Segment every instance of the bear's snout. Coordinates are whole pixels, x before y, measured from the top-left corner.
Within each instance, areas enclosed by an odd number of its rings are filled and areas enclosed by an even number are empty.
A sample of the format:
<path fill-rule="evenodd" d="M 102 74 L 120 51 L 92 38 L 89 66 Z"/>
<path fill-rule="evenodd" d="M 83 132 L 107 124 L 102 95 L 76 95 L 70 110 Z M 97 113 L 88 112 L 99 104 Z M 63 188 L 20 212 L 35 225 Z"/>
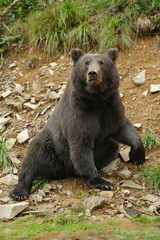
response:
<path fill-rule="evenodd" d="M 87 73 L 87 83 L 91 85 L 96 85 L 100 84 L 100 83 L 102 80 L 100 67 L 96 64 L 93 64 L 89 66 Z"/>

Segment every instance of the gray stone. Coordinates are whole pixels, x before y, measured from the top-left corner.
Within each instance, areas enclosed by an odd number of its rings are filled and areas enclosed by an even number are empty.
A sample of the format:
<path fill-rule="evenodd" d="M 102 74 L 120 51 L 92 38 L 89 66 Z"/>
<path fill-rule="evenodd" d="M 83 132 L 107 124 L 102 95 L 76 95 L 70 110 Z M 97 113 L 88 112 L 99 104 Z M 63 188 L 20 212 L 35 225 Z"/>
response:
<path fill-rule="evenodd" d="M 118 172 L 118 176 L 122 178 L 123 179 L 127 179 L 131 178 L 131 174 L 132 175 L 130 171 L 128 169 L 124 169 Z"/>
<path fill-rule="evenodd" d="M 24 130 L 20 133 L 18 134 L 17 139 L 19 143 L 23 143 L 29 139 L 28 130 L 29 129 L 26 129 Z"/>
<path fill-rule="evenodd" d="M 16 84 L 15 87 L 15 92 L 19 92 L 17 93 L 22 94 L 23 90 L 24 92 L 24 87 L 22 85 L 18 84 Z"/>
<path fill-rule="evenodd" d="M 1 117 L 0 118 L 0 129 L 2 129 L 2 127 L 6 124 L 10 122 L 10 117 L 5 118 Z"/>
<path fill-rule="evenodd" d="M 147 201 L 154 203 L 158 200 L 158 197 L 154 197 L 156 196 L 149 194 L 147 195 L 142 197 L 142 200 Z"/>
<path fill-rule="evenodd" d="M 95 209 L 103 207 L 105 203 L 105 198 L 98 196 L 92 196 L 88 198 L 82 203 L 83 205 L 83 206 L 91 211 Z"/>
<path fill-rule="evenodd" d="M 22 121 L 22 119 L 20 115 L 18 114 L 15 115 L 19 123 L 19 121 Z"/>
<path fill-rule="evenodd" d="M 150 91 L 151 93 L 155 93 L 160 91 L 160 84 L 151 84 L 150 87 Z"/>
<path fill-rule="evenodd" d="M 7 149 L 11 149 L 14 145 L 16 142 L 16 138 L 10 138 L 6 140 L 6 145 Z"/>
<path fill-rule="evenodd" d="M 141 186 L 133 181 L 131 180 L 124 180 L 122 186 L 123 187 L 125 187 L 137 189 L 143 189 L 142 186 Z"/>
<path fill-rule="evenodd" d="M 133 80 L 137 85 L 140 85 L 144 83 L 146 79 L 145 78 L 145 74 L 146 70 L 144 70 L 138 74 Z"/>
<path fill-rule="evenodd" d="M 130 160 L 129 155 L 129 153 L 131 149 L 131 147 L 128 147 L 120 151 L 120 155 L 124 161 L 124 162 L 128 162 Z"/>
<path fill-rule="evenodd" d="M 112 191 L 101 191 L 99 195 L 101 195 L 99 196 L 105 198 L 105 200 L 109 200 L 113 199 L 113 197 L 114 195 Z"/>
<path fill-rule="evenodd" d="M 0 205 L 0 219 L 11 219 L 21 212 L 30 205 L 29 204 L 28 202 L 19 202 L 21 203 L 10 204 L 4 205 Z"/>
<path fill-rule="evenodd" d="M 51 62 L 50 64 L 49 62 L 49 66 L 53 69 L 54 69 L 59 65 L 55 62 Z"/>
<path fill-rule="evenodd" d="M 28 103 L 24 103 L 24 107 L 29 109 L 34 110 L 39 106 L 38 104 L 34 104 L 27 102 Z"/>
<path fill-rule="evenodd" d="M 120 161 L 120 159 L 116 159 L 114 160 L 104 168 L 101 170 L 104 171 L 106 173 L 111 173 L 109 172 L 116 171 L 118 167 L 119 166 L 117 166 Z"/>
<path fill-rule="evenodd" d="M 1 178 L 0 179 L 0 184 L 10 185 L 14 185 L 18 183 L 18 176 L 11 174 L 9 174 Z"/>
<path fill-rule="evenodd" d="M 148 211 L 152 213 L 155 212 L 156 209 L 160 207 L 160 198 L 158 198 L 158 200 L 148 208 Z"/>
<path fill-rule="evenodd" d="M 148 92 L 148 90 L 144 91 L 143 94 L 142 92 L 143 96 L 147 96 Z"/>
<path fill-rule="evenodd" d="M 49 98 L 48 96 L 49 100 L 52 100 L 59 99 L 62 94 L 58 92 L 57 94 L 55 91 L 53 91 L 49 94 Z"/>
<path fill-rule="evenodd" d="M 14 63 L 10 64 L 8 68 L 10 69 L 16 67 L 17 66 L 16 62 L 12 62 Z"/>
<path fill-rule="evenodd" d="M 141 123 L 136 123 L 132 125 L 137 129 L 140 129 L 142 125 Z"/>
<path fill-rule="evenodd" d="M 23 110 L 23 106 L 22 102 L 18 102 L 20 101 L 16 102 L 12 102 L 11 106 L 12 105 L 14 106 L 12 107 L 18 111 L 22 111 Z"/>
<path fill-rule="evenodd" d="M 1 94 L 2 99 L 3 98 L 5 98 L 9 96 L 10 94 L 11 96 L 12 91 L 10 90 L 8 90 L 4 92 Z"/>
<path fill-rule="evenodd" d="M 50 75 L 53 76 L 54 75 L 54 71 L 52 69 L 48 69 Z"/>

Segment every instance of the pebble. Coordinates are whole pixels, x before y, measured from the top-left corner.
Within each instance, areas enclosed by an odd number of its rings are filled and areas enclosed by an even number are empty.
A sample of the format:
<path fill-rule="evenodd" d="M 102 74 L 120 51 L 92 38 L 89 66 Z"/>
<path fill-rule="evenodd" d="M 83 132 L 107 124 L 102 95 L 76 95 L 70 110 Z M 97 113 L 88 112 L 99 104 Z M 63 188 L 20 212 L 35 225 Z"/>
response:
<path fill-rule="evenodd" d="M 132 175 L 130 171 L 128 169 L 124 169 L 118 172 L 118 176 L 122 178 L 123 179 L 127 179 L 131 178 L 131 174 Z"/>
<path fill-rule="evenodd" d="M 11 96 L 12 91 L 10 90 L 8 90 L 4 92 L 1 94 L 2 99 L 3 98 L 5 98 L 9 96 L 10 94 Z"/>
<path fill-rule="evenodd" d="M 40 105 L 36 104 L 35 104 L 27 102 L 28 103 L 24 103 L 24 107 L 30 109 L 30 110 L 34 110 Z"/>
<path fill-rule="evenodd" d="M 124 162 L 128 162 L 130 160 L 129 155 L 129 153 L 131 149 L 131 147 L 128 147 L 120 151 L 120 155 L 122 158 Z"/>
<path fill-rule="evenodd" d="M 14 62 L 8 66 L 9 69 L 13 68 L 17 66 L 17 64 L 18 63 Z"/>
<path fill-rule="evenodd" d="M 101 170 L 106 173 L 110 173 L 118 169 L 118 165 L 120 161 L 121 160 L 117 158 L 117 159 L 114 160 L 104 168 Z"/>
<path fill-rule="evenodd" d="M 140 129 L 142 125 L 141 123 L 136 123 L 132 125 L 137 129 Z"/>
<path fill-rule="evenodd" d="M 146 70 L 144 70 L 138 74 L 133 80 L 137 85 L 141 85 L 145 82 L 146 78 L 145 80 L 145 74 Z"/>
<path fill-rule="evenodd" d="M 160 84 L 151 84 L 150 87 L 150 91 L 151 93 L 155 93 L 160 91 Z"/>
<path fill-rule="evenodd" d="M 154 203 L 158 200 L 158 197 L 154 197 L 156 196 L 149 194 L 147 195 L 142 197 L 142 200 L 147 201 Z"/>
<path fill-rule="evenodd" d="M 29 139 L 28 130 L 29 129 L 26 129 L 24 130 L 20 133 L 18 134 L 17 139 L 19 143 L 23 143 Z"/>
<path fill-rule="evenodd" d="M 24 87 L 22 85 L 18 84 L 16 84 L 15 87 L 15 92 L 17 92 L 22 95 L 23 90 L 24 92 Z"/>
<path fill-rule="evenodd" d="M 114 195 L 112 191 L 101 191 L 99 195 L 101 195 L 99 196 L 105 198 L 105 200 L 109 200 L 113 199 L 113 197 Z"/>
<path fill-rule="evenodd" d="M 88 198 L 82 203 L 84 207 L 90 210 L 91 211 L 97 208 L 100 208 L 104 206 L 105 202 L 105 198 L 98 196 L 92 196 Z"/>
<path fill-rule="evenodd" d="M 9 174 L 5 176 L 1 178 L 0 177 L 0 182 L 1 184 L 10 185 L 14 185 L 18 183 L 18 176 L 11 174 Z"/>
<path fill-rule="evenodd" d="M 133 181 L 131 180 L 124 180 L 122 186 L 123 187 L 133 188 L 138 189 L 143 189 L 142 186 L 141 186 Z"/>

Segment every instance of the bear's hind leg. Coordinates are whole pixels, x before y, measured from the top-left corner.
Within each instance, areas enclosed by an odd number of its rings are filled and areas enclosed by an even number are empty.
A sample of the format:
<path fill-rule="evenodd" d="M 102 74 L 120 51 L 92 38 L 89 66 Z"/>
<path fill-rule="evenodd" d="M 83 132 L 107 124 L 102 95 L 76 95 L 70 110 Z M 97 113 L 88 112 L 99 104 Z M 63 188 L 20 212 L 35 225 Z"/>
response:
<path fill-rule="evenodd" d="M 33 181 L 37 178 L 40 177 L 51 179 L 57 178 L 60 174 L 64 174 L 63 172 L 65 168 L 62 165 L 63 171 L 58 165 L 58 159 L 57 159 L 55 151 L 53 142 L 51 137 L 50 134 L 45 131 L 42 131 L 32 140 L 30 144 L 26 154 L 23 161 L 19 176 L 18 183 L 14 189 L 10 194 L 10 197 L 14 198 L 15 200 L 19 200 L 19 201 L 27 199 L 30 193 Z"/>

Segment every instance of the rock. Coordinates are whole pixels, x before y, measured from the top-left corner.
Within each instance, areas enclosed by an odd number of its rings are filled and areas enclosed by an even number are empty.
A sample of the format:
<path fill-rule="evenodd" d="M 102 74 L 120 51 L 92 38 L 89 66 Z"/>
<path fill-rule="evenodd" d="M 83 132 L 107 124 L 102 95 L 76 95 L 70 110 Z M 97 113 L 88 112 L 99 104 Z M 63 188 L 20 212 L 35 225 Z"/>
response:
<path fill-rule="evenodd" d="M 101 195 L 99 196 L 105 198 L 105 200 L 109 200 L 113 199 L 113 195 L 114 195 L 112 191 L 101 191 L 99 195 Z"/>
<path fill-rule="evenodd" d="M 160 199 L 157 200 L 157 201 L 148 208 L 148 211 L 153 213 L 154 211 L 155 213 L 156 209 L 160 207 Z"/>
<path fill-rule="evenodd" d="M 151 84 L 150 87 L 150 91 L 151 93 L 155 93 L 160 91 L 160 84 Z"/>
<path fill-rule="evenodd" d="M 22 119 L 20 115 L 18 114 L 15 115 L 19 123 L 19 121 L 22 121 Z"/>
<path fill-rule="evenodd" d="M 11 174 L 9 174 L 5 176 L 1 178 L 0 177 L 0 182 L 1 184 L 10 185 L 14 185 L 18 183 L 18 176 Z"/>
<path fill-rule="evenodd" d="M 73 192 L 69 190 L 66 190 L 65 193 L 68 197 L 72 197 L 73 196 Z"/>
<path fill-rule="evenodd" d="M 128 202 L 130 203 L 127 203 L 127 208 L 131 208 L 132 207 L 132 203 Z"/>
<path fill-rule="evenodd" d="M 91 211 L 95 209 L 103 207 L 105 203 L 105 198 L 98 196 L 92 196 L 88 198 L 82 203 L 83 205 L 83 206 Z"/>
<path fill-rule="evenodd" d="M 32 200 L 36 203 L 34 204 L 37 204 L 37 202 L 42 202 L 43 198 L 41 195 L 37 194 L 33 194 L 32 196 Z"/>
<path fill-rule="evenodd" d="M 22 111 L 23 110 L 23 106 L 22 102 L 14 102 L 10 105 L 14 105 L 12 106 L 18 111 Z"/>
<path fill-rule="evenodd" d="M 43 190 L 39 190 L 38 193 L 38 195 L 42 197 L 42 198 L 45 197 L 45 194 Z"/>
<path fill-rule="evenodd" d="M 124 162 L 128 162 L 130 160 L 129 155 L 129 153 L 131 149 L 131 147 L 128 147 L 120 151 L 120 155 L 122 158 Z"/>
<path fill-rule="evenodd" d="M 127 179 L 131 178 L 131 174 L 132 175 L 130 171 L 128 169 L 124 169 L 118 172 L 118 176 L 122 178 L 123 179 Z"/>
<path fill-rule="evenodd" d="M 132 125 L 137 129 L 140 129 L 142 125 L 141 123 L 136 123 Z"/>
<path fill-rule="evenodd" d="M 146 79 L 145 78 L 145 74 L 146 70 L 144 70 L 138 74 L 133 80 L 137 85 L 140 85 L 144 83 Z"/>
<path fill-rule="evenodd" d="M 10 117 L 5 118 L 1 117 L 0 118 L 0 131 L 4 125 L 10 122 Z"/>
<path fill-rule="evenodd" d="M 142 197 L 142 200 L 147 201 L 154 203 L 158 200 L 158 197 L 154 197 L 156 196 L 149 194 L 147 195 Z"/>
<path fill-rule="evenodd" d="M 50 64 L 49 62 L 49 66 L 53 69 L 54 69 L 59 65 L 55 62 L 51 62 Z"/>
<path fill-rule="evenodd" d="M 11 90 L 8 90 L 4 92 L 1 94 L 2 99 L 3 98 L 5 98 L 9 96 L 12 92 Z"/>
<path fill-rule="evenodd" d="M 104 168 L 101 170 L 104 171 L 106 173 L 111 173 L 112 171 L 116 171 L 118 167 L 119 166 L 117 166 L 120 161 L 120 159 L 116 159 L 114 160 Z"/>
<path fill-rule="evenodd" d="M 6 197 L 0 198 L 0 202 L 5 203 L 9 203 L 7 202 L 11 201 L 11 198 L 7 196 Z"/>
<path fill-rule="evenodd" d="M 29 129 L 26 129 L 24 130 L 20 133 L 18 134 L 17 139 L 19 143 L 23 143 L 29 139 L 28 130 Z"/>
<path fill-rule="evenodd" d="M 39 106 L 38 104 L 34 104 L 27 102 L 28 103 L 24 103 L 24 107 L 29 109 L 34 110 Z"/>
<path fill-rule="evenodd" d="M 22 72 L 19 72 L 19 76 L 22 77 L 24 76 Z"/>
<path fill-rule="evenodd" d="M 19 92 L 17 93 L 22 94 L 23 90 L 24 92 L 24 87 L 22 85 L 18 84 L 16 84 L 15 87 L 15 92 Z"/>
<path fill-rule="evenodd" d="M 14 62 L 8 66 L 9 69 L 13 68 L 17 66 L 16 62 Z"/>
<path fill-rule="evenodd" d="M 123 187 L 125 187 L 137 189 L 143 189 L 142 186 L 141 186 L 133 181 L 131 180 L 124 180 L 122 186 Z"/>
<path fill-rule="evenodd" d="M 35 97 L 31 97 L 31 101 L 29 101 L 33 104 L 37 103 L 36 102 L 36 98 Z"/>
<path fill-rule="evenodd" d="M 11 149 L 14 145 L 16 142 L 16 138 L 10 138 L 6 140 L 6 145 L 7 149 Z"/>
<path fill-rule="evenodd" d="M 143 94 L 142 92 L 143 96 L 147 96 L 148 92 L 148 90 L 144 91 Z"/>
<path fill-rule="evenodd" d="M 57 94 L 55 91 L 53 91 L 49 94 L 49 98 L 48 96 L 49 100 L 52 100 L 59 99 L 62 94 L 58 92 Z"/>
<path fill-rule="evenodd" d="M 29 204 L 28 202 L 18 202 L 20 203 L 10 204 L 4 205 L 0 205 L 0 219 L 11 219 L 21 212 L 30 205 Z"/>
<path fill-rule="evenodd" d="M 48 69 L 50 75 L 53 76 L 54 75 L 54 71 L 52 69 Z"/>

